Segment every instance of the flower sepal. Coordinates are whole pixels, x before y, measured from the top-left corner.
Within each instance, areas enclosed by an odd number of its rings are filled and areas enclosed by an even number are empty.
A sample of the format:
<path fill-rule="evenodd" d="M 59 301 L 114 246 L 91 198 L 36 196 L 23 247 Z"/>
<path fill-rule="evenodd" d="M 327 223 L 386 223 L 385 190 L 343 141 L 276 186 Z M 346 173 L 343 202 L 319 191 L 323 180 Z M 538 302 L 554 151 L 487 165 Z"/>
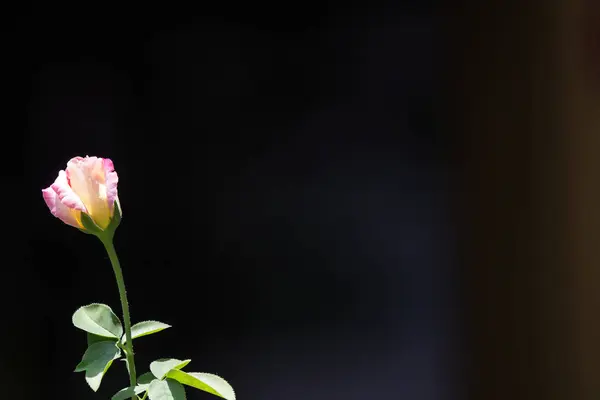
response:
<path fill-rule="evenodd" d="M 95 222 L 87 213 L 81 213 L 81 222 L 84 228 L 79 230 L 87 234 L 92 234 L 101 238 L 108 238 L 112 239 L 116 230 L 120 223 L 122 216 L 122 212 L 118 198 L 114 202 L 114 212 L 113 216 L 110 221 L 109 225 L 104 230 L 99 226 Z"/>
<path fill-rule="evenodd" d="M 90 233 L 96 235 L 101 234 L 104 232 L 94 221 L 87 213 L 81 212 L 81 222 L 85 229 L 86 233 Z"/>
<path fill-rule="evenodd" d="M 122 211 L 120 205 L 120 203 L 118 197 L 117 197 L 114 203 L 113 211 L 114 209 L 113 215 L 109 224 L 106 230 L 113 232 L 113 233 L 120 224 L 122 217 Z"/>

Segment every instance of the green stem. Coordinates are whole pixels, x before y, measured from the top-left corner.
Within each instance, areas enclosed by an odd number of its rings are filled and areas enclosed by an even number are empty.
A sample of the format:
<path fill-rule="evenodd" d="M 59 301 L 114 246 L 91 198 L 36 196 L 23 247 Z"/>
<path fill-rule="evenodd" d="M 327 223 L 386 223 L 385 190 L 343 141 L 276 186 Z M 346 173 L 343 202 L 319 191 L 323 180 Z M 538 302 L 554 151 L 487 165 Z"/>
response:
<path fill-rule="evenodd" d="M 101 240 L 105 247 L 113 268 L 117 282 L 123 314 L 126 339 L 125 348 L 126 357 L 127 361 L 131 387 L 136 387 L 136 371 L 134 359 L 133 347 L 131 333 L 131 324 L 130 320 L 129 309 L 123 275 L 119 261 L 111 238 L 101 239 Z M 138 396 L 130 398 L 134 399 Z"/>

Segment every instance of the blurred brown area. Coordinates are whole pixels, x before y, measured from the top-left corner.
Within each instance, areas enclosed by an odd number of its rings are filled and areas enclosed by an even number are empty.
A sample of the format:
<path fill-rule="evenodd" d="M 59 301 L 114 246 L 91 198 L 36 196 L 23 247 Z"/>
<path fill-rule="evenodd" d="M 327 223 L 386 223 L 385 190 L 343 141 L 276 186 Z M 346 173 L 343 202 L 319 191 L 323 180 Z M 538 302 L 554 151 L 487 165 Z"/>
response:
<path fill-rule="evenodd" d="M 467 326 L 466 345 L 473 357 L 465 374 L 470 399 L 597 399 L 600 395 L 600 182 L 597 175 L 600 168 L 600 89 L 598 79 L 600 71 L 600 2 L 578 0 L 551 1 L 496 1 L 463 3 L 463 8 L 453 9 L 451 54 L 455 62 L 448 75 L 452 82 L 451 96 L 455 101 L 451 116 L 455 129 L 463 134 L 460 155 L 464 180 L 459 198 L 461 214 L 466 220 L 462 245 L 465 283 L 463 301 Z"/>

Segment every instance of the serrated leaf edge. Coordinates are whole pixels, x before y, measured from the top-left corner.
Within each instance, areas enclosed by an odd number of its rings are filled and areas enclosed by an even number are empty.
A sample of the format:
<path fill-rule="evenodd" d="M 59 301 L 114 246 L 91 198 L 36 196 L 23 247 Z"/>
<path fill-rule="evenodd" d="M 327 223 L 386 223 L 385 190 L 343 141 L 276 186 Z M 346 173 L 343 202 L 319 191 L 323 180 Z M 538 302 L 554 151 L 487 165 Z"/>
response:
<path fill-rule="evenodd" d="M 220 376 L 216 374 L 204 372 L 189 372 L 181 370 L 180 371 L 192 376 L 193 377 L 199 380 L 201 380 L 191 374 L 201 374 L 213 376 L 223 380 L 231 389 L 233 393 L 234 399 L 236 399 L 237 398 L 235 390 L 233 387 L 227 380 Z M 217 390 L 213 388 L 213 390 L 217 391 Z"/>
<path fill-rule="evenodd" d="M 163 322 L 155 320 L 144 320 L 146 321 L 141 321 L 134 324 L 131 328 L 132 328 L 139 324 L 149 322 L 157 323 L 165 325 L 162 329 L 151 331 L 142 335 L 134 336 L 132 336 L 132 340 L 141 337 L 155 333 L 157 333 L 161 331 L 172 327 L 172 326 Z M 126 335 L 125 333 L 121 336 L 120 341 L 122 343 L 126 343 Z"/>
<path fill-rule="evenodd" d="M 182 361 L 174 367 L 169 370 L 162 378 L 157 378 L 151 370 L 149 371 L 155 378 L 160 380 L 163 379 L 167 375 L 169 371 L 173 369 L 181 370 L 185 367 L 193 360 L 189 359 L 180 360 L 176 358 L 174 358 L 162 357 L 151 362 L 150 364 L 157 361 L 164 360 L 173 360 Z"/>
<path fill-rule="evenodd" d="M 73 320 L 73 318 L 77 312 L 87 307 L 92 306 L 96 306 L 98 305 L 107 307 L 115 316 L 119 322 L 119 323 L 123 329 L 122 323 L 120 319 L 117 314 L 113 311 L 111 307 L 103 303 L 99 303 L 95 302 L 80 307 L 74 312 L 71 319 L 74 326 L 79 329 L 84 331 L 85 332 L 90 333 L 76 326 Z M 119 341 L 119 337 L 106 330 L 105 328 L 101 327 L 104 330 L 110 334 L 112 336 L 104 336 L 96 334 L 95 335 L 103 337 L 115 338 Z M 96 321 L 91 320 L 95 323 Z"/>
<path fill-rule="evenodd" d="M 99 388 L 100 387 L 104 377 L 111 366 L 112 366 L 113 362 L 121 357 L 121 352 L 120 348 L 117 347 L 119 346 L 114 346 L 116 347 L 118 351 L 111 361 L 109 361 L 104 368 L 100 378 L 100 381 L 98 383 L 98 387 L 96 388 L 92 387 L 89 381 L 90 377 L 88 377 L 88 371 L 86 368 L 85 373 L 85 378 L 86 382 L 94 392 L 97 392 Z"/>

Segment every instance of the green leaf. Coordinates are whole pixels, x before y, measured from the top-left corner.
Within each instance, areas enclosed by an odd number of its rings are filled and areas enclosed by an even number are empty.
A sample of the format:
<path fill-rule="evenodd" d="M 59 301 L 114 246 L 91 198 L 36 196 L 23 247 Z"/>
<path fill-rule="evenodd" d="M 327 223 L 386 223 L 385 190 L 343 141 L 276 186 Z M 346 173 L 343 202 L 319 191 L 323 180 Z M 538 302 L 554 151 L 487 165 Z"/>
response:
<path fill-rule="evenodd" d="M 92 362 L 93 361 L 87 360 L 83 360 L 75 367 L 74 372 L 84 372 L 87 368 Z"/>
<path fill-rule="evenodd" d="M 151 382 L 155 379 L 154 375 L 150 372 L 147 372 L 138 377 L 136 389 L 136 394 L 142 393 L 143 392 L 147 390 Z"/>
<path fill-rule="evenodd" d="M 138 377 L 137 381 L 138 386 L 146 385 L 147 387 L 151 382 L 151 381 L 155 379 L 155 376 L 150 372 L 146 372 Z"/>
<path fill-rule="evenodd" d="M 132 339 L 135 339 L 144 336 L 159 332 L 172 326 L 158 321 L 144 321 L 135 324 L 131 327 L 131 331 Z M 126 338 L 124 334 L 121 340 L 123 344 L 126 342 Z"/>
<path fill-rule="evenodd" d="M 137 384 L 135 388 L 129 387 L 123 389 L 116 393 L 110 400 L 119 400 L 130 399 L 133 395 L 137 395 L 146 391 L 148 388 L 151 382 L 155 379 L 153 374 L 150 371 L 138 377 Z"/>
<path fill-rule="evenodd" d="M 223 398 L 227 400 L 236 400 L 234 389 L 229 384 L 229 383 L 222 378 L 216 375 L 207 373 L 189 373 L 182 371 L 173 369 L 168 372 L 166 376 L 179 382 L 185 385 L 193 387 Z"/>
<path fill-rule="evenodd" d="M 103 377 L 114 360 L 118 358 L 121 354 L 120 349 L 116 346 L 115 342 L 109 341 L 100 341 L 89 346 L 83 356 L 82 360 L 75 369 L 75 372 L 81 372 L 85 371 L 85 377 L 88 384 L 94 391 L 97 391 L 101 383 Z"/>
<path fill-rule="evenodd" d="M 74 326 L 87 332 L 98 336 L 105 337 L 115 338 L 119 339 L 123 333 L 123 329 L 119 318 L 115 315 L 110 307 L 106 305 L 97 303 L 94 303 L 80 308 L 72 315 L 72 322 Z"/>
<path fill-rule="evenodd" d="M 103 341 L 110 341 L 114 343 L 116 343 L 117 339 L 115 338 L 109 338 L 96 335 L 88 332 L 87 335 L 87 342 L 88 346 L 89 346 L 95 343 Z"/>
<path fill-rule="evenodd" d="M 172 369 L 181 369 L 187 365 L 191 360 L 166 359 L 160 359 L 155 361 L 150 364 L 150 370 L 156 378 L 161 379 Z"/>
<path fill-rule="evenodd" d="M 159 380 L 157 379 L 152 381 L 148 389 L 148 393 L 150 400 L 186 400 L 185 390 L 183 386 L 178 382 L 170 379 L 164 380 Z"/>
<path fill-rule="evenodd" d="M 135 395 L 138 393 L 134 391 L 136 390 L 132 387 L 128 387 L 121 390 L 111 397 L 111 400 L 125 400 L 130 399 Z"/>

